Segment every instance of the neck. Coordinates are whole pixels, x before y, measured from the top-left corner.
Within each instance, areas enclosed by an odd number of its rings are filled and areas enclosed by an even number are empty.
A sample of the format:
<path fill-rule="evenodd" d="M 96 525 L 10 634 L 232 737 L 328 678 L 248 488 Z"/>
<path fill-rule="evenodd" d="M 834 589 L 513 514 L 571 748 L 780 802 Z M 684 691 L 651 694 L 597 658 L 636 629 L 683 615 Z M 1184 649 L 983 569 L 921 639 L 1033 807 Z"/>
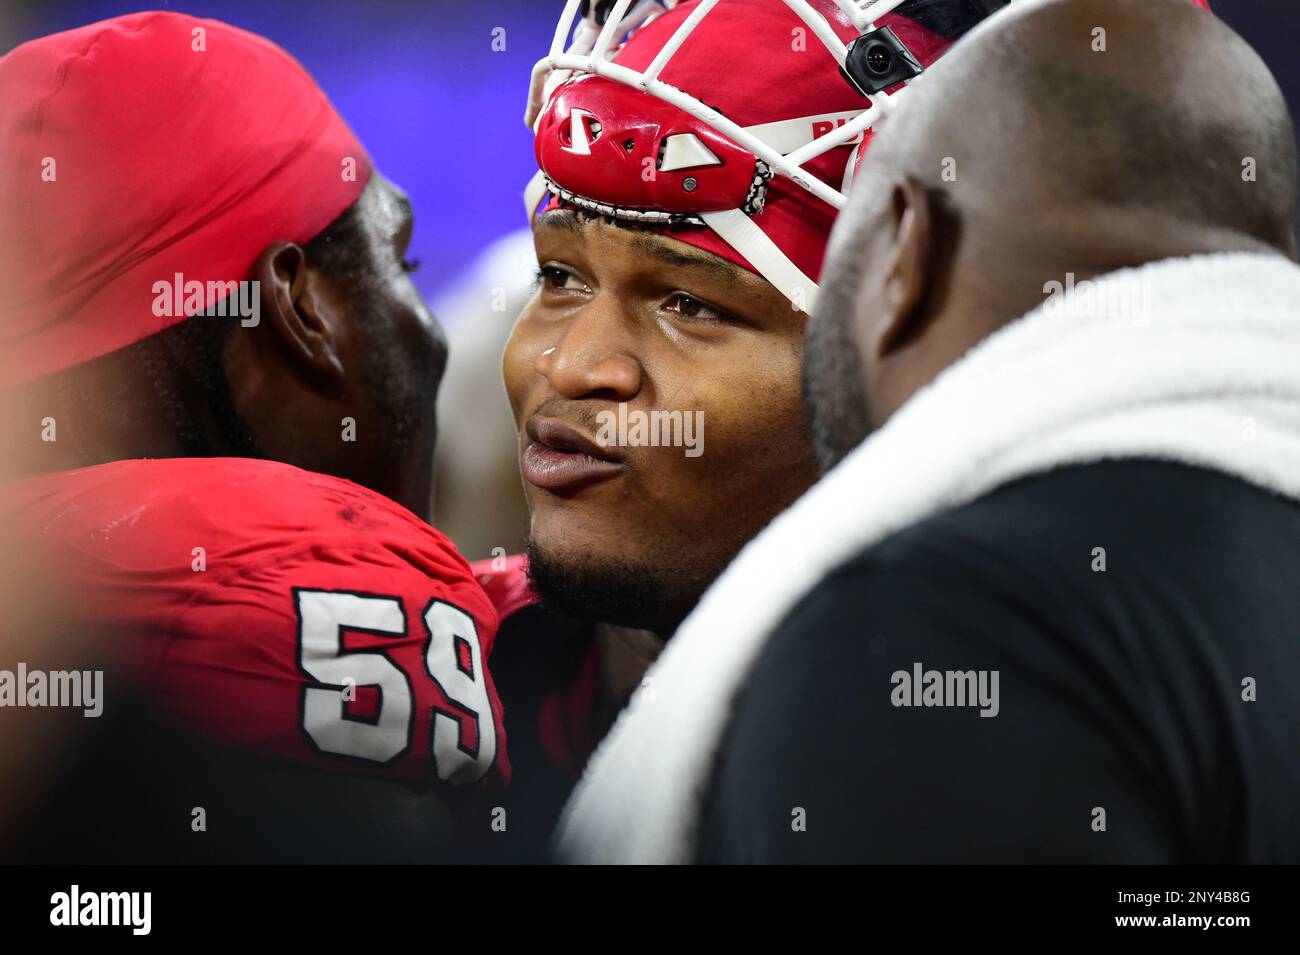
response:
<path fill-rule="evenodd" d="M 14 422 L 9 447 L 16 449 L 10 460 L 13 475 L 49 473 L 128 459 L 179 457 L 194 454 L 193 441 L 186 442 L 175 418 L 184 414 L 190 428 L 207 429 L 208 423 L 196 409 L 171 407 L 154 389 L 143 385 L 146 376 L 130 366 L 129 356 L 120 353 L 19 386 L 10 393 L 6 407 Z"/>
<path fill-rule="evenodd" d="M 597 716 L 598 721 L 608 719 L 609 724 L 641 684 L 646 672 L 662 650 L 665 641 L 652 632 L 600 623 L 594 629 L 599 665 L 601 694 L 606 704 L 602 713 Z M 599 728 L 602 736 L 607 726 Z"/>
<path fill-rule="evenodd" d="M 115 415 L 96 414 L 83 405 L 62 400 L 24 395 L 14 400 L 18 422 L 9 446 L 16 450 L 10 462 L 15 476 L 63 471 L 132 458 L 181 456 L 181 449 L 162 429 L 154 430 L 146 414 L 120 418 Z M 116 410 L 125 411 L 119 404 Z"/>

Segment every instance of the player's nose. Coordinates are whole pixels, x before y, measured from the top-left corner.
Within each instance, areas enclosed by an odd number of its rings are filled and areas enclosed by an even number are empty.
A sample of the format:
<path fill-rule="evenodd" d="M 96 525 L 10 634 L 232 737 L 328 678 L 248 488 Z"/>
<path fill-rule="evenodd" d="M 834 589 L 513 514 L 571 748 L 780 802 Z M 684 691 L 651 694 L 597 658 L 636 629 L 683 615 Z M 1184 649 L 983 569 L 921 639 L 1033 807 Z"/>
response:
<path fill-rule="evenodd" d="M 535 370 L 546 379 L 558 395 L 573 399 L 599 397 L 616 401 L 628 401 L 635 397 L 641 388 L 643 370 L 617 304 L 611 296 L 600 296 L 576 312 L 560 329 L 559 337 L 540 353 L 534 363 Z"/>

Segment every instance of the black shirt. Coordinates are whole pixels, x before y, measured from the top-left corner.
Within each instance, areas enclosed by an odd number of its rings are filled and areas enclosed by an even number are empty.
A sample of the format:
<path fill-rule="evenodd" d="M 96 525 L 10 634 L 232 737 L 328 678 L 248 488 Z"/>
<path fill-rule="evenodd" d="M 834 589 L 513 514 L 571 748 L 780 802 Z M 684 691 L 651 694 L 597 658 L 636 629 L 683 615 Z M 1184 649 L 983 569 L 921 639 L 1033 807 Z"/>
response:
<path fill-rule="evenodd" d="M 1074 467 L 1017 482 L 963 507 L 930 518 L 868 548 L 821 582 L 771 635 L 745 688 L 723 747 L 697 847 L 702 861 L 1244 863 L 1300 861 L 1300 506 L 1230 477 L 1173 464 L 1133 461 Z M 907 685 L 918 666 L 924 671 L 985 671 L 987 692 L 998 672 L 997 716 L 982 716 L 978 705 L 915 706 L 921 692 Z M 964 680 L 945 678 L 930 699 L 956 703 Z"/>

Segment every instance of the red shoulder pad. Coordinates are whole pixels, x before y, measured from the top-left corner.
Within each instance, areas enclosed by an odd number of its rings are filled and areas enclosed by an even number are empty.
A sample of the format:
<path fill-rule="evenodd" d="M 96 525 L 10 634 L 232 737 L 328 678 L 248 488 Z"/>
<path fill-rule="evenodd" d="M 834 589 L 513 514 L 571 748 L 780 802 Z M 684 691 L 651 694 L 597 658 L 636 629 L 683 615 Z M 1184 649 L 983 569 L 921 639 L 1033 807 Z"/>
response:
<path fill-rule="evenodd" d="M 509 778 L 501 710 L 488 665 L 498 625 L 495 609 L 451 541 L 402 506 L 350 482 L 276 463 L 249 459 L 162 459 L 119 462 L 29 479 L 5 489 L 9 504 L 58 572 L 68 623 L 115 641 L 156 702 L 185 729 L 222 744 L 335 772 L 367 773 L 457 784 Z"/>
<path fill-rule="evenodd" d="M 502 622 L 523 608 L 540 602 L 540 598 L 532 588 L 527 575 L 527 557 L 523 553 L 504 557 L 496 557 L 474 562 L 469 566 L 477 581 L 483 588 L 496 609 L 499 618 Z"/>

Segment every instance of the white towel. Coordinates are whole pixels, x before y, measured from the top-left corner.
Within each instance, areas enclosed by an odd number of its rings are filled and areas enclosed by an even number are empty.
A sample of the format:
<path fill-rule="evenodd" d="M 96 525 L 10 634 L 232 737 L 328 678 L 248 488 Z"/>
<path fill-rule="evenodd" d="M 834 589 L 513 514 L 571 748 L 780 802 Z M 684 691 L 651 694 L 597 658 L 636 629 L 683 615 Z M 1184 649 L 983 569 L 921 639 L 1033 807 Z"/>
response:
<path fill-rule="evenodd" d="M 693 858 L 701 805 L 734 703 L 773 628 L 832 569 L 885 537 L 938 512 L 965 504 L 1011 481 L 1065 465 L 1121 458 L 1165 459 L 1219 471 L 1289 497 L 1300 498 L 1300 267 L 1279 255 L 1225 254 L 1167 260 L 1107 275 L 1047 303 L 989 337 L 912 398 L 891 420 L 744 548 L 679 629 L 596 754 L 564 812 L 557 835 L 561 859 L 584 862 L 688 862 Z"/>

